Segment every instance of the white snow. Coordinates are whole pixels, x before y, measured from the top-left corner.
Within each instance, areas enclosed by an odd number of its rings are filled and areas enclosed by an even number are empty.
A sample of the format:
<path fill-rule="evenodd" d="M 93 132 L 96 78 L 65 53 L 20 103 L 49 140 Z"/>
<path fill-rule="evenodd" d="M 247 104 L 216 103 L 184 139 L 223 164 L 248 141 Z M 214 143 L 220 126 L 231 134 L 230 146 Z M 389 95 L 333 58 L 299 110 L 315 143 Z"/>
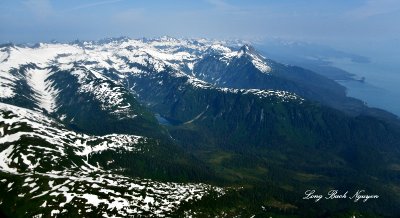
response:
<path fill-rule="evenodd" d="M 58 191 L 67 192 L 69 191 L 69 188 L 65 186 L 62 186 L 62 187 L 58 189 Z"/>
<path fill-rule="evenodd" d="M 194 63 L 192 62 L 191 62 L 187 64 L 188 67 L 192 72 L 194 68 Z"/>
<path fill-rule="evenodd" d="M 34 179 L 29 177 L 27 177 L 24 181 L 24 183 L 28 183 L 29 182 L 34 181 Z"/>
<path fill-rule="evenodd" d="M 185 124 L 189 124 L 197 120 L 208 110 L 209 106 L 208 104 L 207 106 L 204 111 L 203 111 L 195 117 L 192 119 L 184 123 Z"/>
<path fill-rule="evenodd" d="M 53 217 L 61 212 L 59 211 L 61 210 L 54 209 L 51 211 L 51 216 Z"/>
<path fill-rule="evenodd" d="M 12 98 L 14 95 L 15 97 L 14 88 L 11 87 L 6 85 L 10 85 L 9 81 L 4 79 L 0 75 L 0 98 Z"/>
<path fill-rule="evenodd" d="M 46 207 L 47 203 L 47 201 L 43 201 L 45 202 L 39 207 Z"/>
<path fill-rule="evenodd" d="M 258 58 L 256 58 L 252 60 L 253 65 L 259 70 L 264 73 L 267 73 L 271 71 L 271 67 L 269 66 L 263 61 Z"/>
<path fill-rule="evenodd" d="M 0 49 L 0 63 L 7 61 L 6 60 L 9 56 L 9 54 L 5 51 L 1 51 Z"/>
<path fill-rule="evenodd" d="M 4 137 L 0 138 L 0 144 L 8 142 L 13 142 L 19 140 L 22 135 L 27 134 L 24 132 L 18 132 L 13 134 L 2 136 Z"/>
<path fill-rule="evenodd" d="M 57 105 L 56 104 L 56 95 L 57 97 L 59 91 L 53 88 L 51 83 L 45 80 L 47 80 L 50 74 L 50 69 L 31 69 L 27 70 L 27 80 L 29 85 L 33 88 L 35 92 L 35 96 L 34 96 L 38 102 L 40 107 L 43 108 L 49 112 L 53 112 Z"/>
<path fill-rule="evenodd" d="M 13 151 L 13 145 L 10 145 L 10 146 L 1 152 L 0 153 L 0 170 L 4 170 L 3 171 L 16 173 L 18 171 L 14 168 L 10 168 L 9 165 L 12 159 L 11 158 L 11 154 Z"/>
<path fill-rule="evenodd" d="M 232 52 L 231 49 L 230 49 L 227 47 L 221 44 L 213 44 L 210 48 L 216 51 L 219 51 L 224 53 L 228 53 Z"/>
<path fill-rule="evenodd" d="M 39 186 L 38 186 L 34 188 L 29 191 L 29 193 L 31 193 L 36 192 L 39 188 Z"/>
<path fill-rule="evenodd" d="M 92 205 L 96 207 L 99 206 L 100 203 L 109 203 L 104 200 L 100 200 L 97 195 L 89 194 L 83 194 L 81 197 L 87 200 L 87 203 Z"/>
<path fill-rule="evenodd" d="M 143 202 L 146 203 L 154 203 L 154 198 L 152 197 L 146 196 Z"/>

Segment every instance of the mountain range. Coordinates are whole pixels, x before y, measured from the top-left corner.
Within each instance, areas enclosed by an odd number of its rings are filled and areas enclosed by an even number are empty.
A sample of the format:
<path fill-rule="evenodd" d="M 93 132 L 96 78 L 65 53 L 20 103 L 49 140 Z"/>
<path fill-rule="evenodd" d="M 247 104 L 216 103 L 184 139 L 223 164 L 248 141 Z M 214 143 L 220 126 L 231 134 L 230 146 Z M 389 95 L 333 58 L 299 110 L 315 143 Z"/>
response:
<path fill-rule="evenodd" d="M 347 97 L 345 88 L 332 80 L 310 70 L 278 63 L 263 56 L 250 44 L 239 41 L 223 41 L 204 39 L 179 39 L 167 37 L 152 39 L 131 39 L 124 37 L 93 41 L 77 41 L 70 43 L 41 43 L 33 45 L 6 44 L 0 47 L 0 210 L 9 217 L 37 216 L 178 216 L 212 217 L 254 216 L 322 217 L 359 215 L 370 216 L 395 216 L 400 213 L 400 170 L 400 133 L 398 117 L 385 111 L 367 107 L 362 101 Z M 381 198 L 363 203 L 347 201 L 328 201 L 317 203 L 301 199 L 307 189 L 317 189 L 324 192 L 334 189 L 353 191 L 363 189 L 379 194 Z"/>

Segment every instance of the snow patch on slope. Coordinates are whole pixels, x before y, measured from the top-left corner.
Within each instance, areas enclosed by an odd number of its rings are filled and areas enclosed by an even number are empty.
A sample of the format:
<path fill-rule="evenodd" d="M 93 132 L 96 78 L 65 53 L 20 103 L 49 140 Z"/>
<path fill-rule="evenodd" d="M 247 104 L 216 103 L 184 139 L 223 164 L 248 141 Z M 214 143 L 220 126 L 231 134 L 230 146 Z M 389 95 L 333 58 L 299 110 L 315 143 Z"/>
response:
<path fill-rule="evenodd" d="M 56 98 L 59 92 L 59 91 L 54 88 L 49 80 L 47 80 L 50 74 L 50 69 L 39 69 L 35 68 L 37 69 L 28 69 L 27 72 L 27 78 L 28 84 L 32 87 L 35 92 L 34 98 L 35 97 L 39 105 L 39 107 L 43 108 L 50 113 L 54 111 L 57 105 L 56 104 Z"/>
<path fill-rule="evenodd" d="M 250 54 L 250 56 L 252 59 L 251 61 L 255 67 L 263 73 L 268 73 L 272 70 L 270 66 L 267 65 L 264 59 L 261 55 L 257 54 Z"/>
<path fill-rule="evenodd" d="M 8 172 L 13 172 L 13 173 L 17 172 L 17 170 L 13 168 L 9 167 L 9 163 L 10 164 L 12 159 L 10 158 L 13 151 L 13 145 L 10 145 L 9 147 L 5 149 L 1 152 L 0 153 L 0 170 L 2 170 Z"/>

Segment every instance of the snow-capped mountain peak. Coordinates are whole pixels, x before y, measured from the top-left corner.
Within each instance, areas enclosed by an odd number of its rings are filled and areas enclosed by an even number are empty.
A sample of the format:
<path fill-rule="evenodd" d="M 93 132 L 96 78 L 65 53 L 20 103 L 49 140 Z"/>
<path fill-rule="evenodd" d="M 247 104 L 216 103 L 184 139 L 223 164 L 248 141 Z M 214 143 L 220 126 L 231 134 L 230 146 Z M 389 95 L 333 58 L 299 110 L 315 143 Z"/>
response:
<path fill-rule="evenodd" d="M 167 66 L 179 71 L 191 74 L 196 63 L 212 52 L 219 55 L 228 64 L 234 57 L 249 56 L 255 67 L 264 73 L 270 72 L 270 68 L 263 57 L 257 53 L 254 48 L 246 44 L 241 48 L 231 46 L 229 42 L 210 40 L 178 39 L 167 37 L 162 37 L 157 39 L 138 40 L 126 38 L 107 39 L 96 42 L 88 41 L 70 44 L 54 43 L 41 43 L 36 46 L 31 47 L 27 46 L 6 46 L 1 48 L 0 53 L 0 85 L 1 89 L 0 94 L 0 98 L 12 98 L 15 94 L 15 85 L 17 78 L 9 72 L 13 69 L 18 69 L 20 66 L 28 64 L 35 64 L 38 68 L 43 69 L 49 68 L 55 65 L 62 70 L 70 70 L 73 66 L 82 65 L 95 73 L 102 69 L 114 69 L 122 73 L 143 73 L 140 66 L 146 67 L 151 66 L 155 72 L 160 72 L 166 69 Z M 46 82 L 40 82 L 36 79 L 46 80 L 46 77 L 41 78 L 43 71 L 36 71 L 35 75 L 31 73 L 29 78 L 37 78 L 30 80 L 29 84 L 35 87 L 36 93 L 42 107 L 49 111 L 53 111 L 55 107 L 54 100 L 51 100 L 56 94 L 55 90 L 51 90 L 51 85 Z M 49 91 L 53 94 L 44 94 L 44 91 Z"/>
<path fill-rule="evenodd" d="M 254 66 L 259 70 L 264 73 L 268 73 L 271 71 L 271 67 L 266 63 L 265 56 L 264 58 L 261 54 L 257 53 L 256 49 L 252 46 L 247 44 L 244 44 L 239 50 L 237 54 L 237 57 L 241 58 L 241 57 L 245 56 L 250 58 Z"/>

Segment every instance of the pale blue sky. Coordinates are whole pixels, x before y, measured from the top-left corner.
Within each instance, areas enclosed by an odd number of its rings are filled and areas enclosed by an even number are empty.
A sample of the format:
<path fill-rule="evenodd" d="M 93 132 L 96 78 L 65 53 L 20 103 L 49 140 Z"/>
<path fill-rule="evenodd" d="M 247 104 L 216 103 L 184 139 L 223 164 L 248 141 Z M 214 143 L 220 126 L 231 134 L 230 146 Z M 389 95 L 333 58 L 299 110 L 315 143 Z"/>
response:
<path fill-rule="evenodd" d="M 196 0 L 144 0 L 140 1 L 130 0 L 101 0 L 97 1 L 83 0 L 0 0 L 0 42 L 31 42 L 46 41 L 54 39 L 60 41 L 70 41 L 76 39 L 98 39 L 108 37 L 127 36 L 135 38 L 140 37 L 154 37 L 164 35 L 180 37 L 239 38 L 248 39 L 271 37 L 320 42 L 331 44 L 342 43 L 342 45 L 373 41 L 398 41 L 400 37 L 400 0 Z"/>

